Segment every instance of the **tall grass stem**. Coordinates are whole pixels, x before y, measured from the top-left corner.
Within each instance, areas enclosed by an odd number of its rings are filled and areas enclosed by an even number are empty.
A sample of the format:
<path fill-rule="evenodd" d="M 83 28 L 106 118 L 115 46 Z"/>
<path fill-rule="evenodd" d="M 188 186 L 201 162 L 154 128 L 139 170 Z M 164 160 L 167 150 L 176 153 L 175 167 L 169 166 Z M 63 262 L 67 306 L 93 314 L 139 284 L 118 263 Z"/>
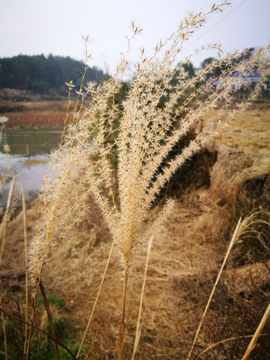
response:
<path fill-rule="evenodd" d="M 36 308 L 38 293 L 39 289 L 40 277 L 38 278 L 38 282 L 36 283 L 37 289 L 35 292 L 35 297 L 33 301 L 32 308 L 31 324 L 28 336 L 28 341 L 26 355 L 26 359 L 24 360 L 28 360 L 28 359 L 30 352 L 30 347 L 32 335 L 32 331 L 34 327 L 33 324 L 34 324 L 34 320 Z"/>
<path fill-rule="evenodd" d="M 40 288 L 41 292 L 44 302 L 47 313 L 48 319 L 50 324 L 51 332 L 54 338 L 56 338 L 55 328 L 54 327 L 52 315 L 50 309 L 49 304 L 47 299 L 45 290 L 41 281 L 40 282 Z M 56 341 L 54 341 L 56 353 L 57 355 L 57 359 L 60 360 L 60 358 L 58 346 Z"/>
<path fill-rule="evenodd" d="M 246 360 L 248 359 L 250 354 L 255 347 L 256 345 L 261 332 L 270 314 L 270 302 L 261 320 L 259 325 L 256 330 L 245 353 L 243 357 L 242 356 L 242 360 Z"/>
<path fill-rule="evenodd" d="M 140 303 L 138 319 L 137 324 L 135 339 L 134 343 L 134 347 L 133 351 L 132 360 L 134 360 L 135 354 L 137 350 L 139 342 L 140 336 L 140 326 L 141 316 L 143 301 L 144 294 L 145 288 L 146 279 L 148 266 L 151 248 L 153 240 L 153 236 L 151 236 L 148 247 L 146 262 L 144 276 L 142 288 Z"/>
<path fill-rule="evenodd" d="M 95 310 L 103 285 L 107 273 L 108 267 L 110 262 L 114 247 L 114 240 L 113 240 L 109 255 L 103 275 L 99 288 L 94 304 L 92 310 L 90 317 L 81 342 L 78 352 L 76 357 L 79 358 L 80 353 L 85 340 L 85 338 L 90 327 L 91 322 L 94 314 Z M 86 360 L 88 356 L 88 353 L 85 358 Z"/>
<path fill-rule="evenodd" d="M 127 272 L 125 269 L 124 274 L 123 288 L 122 305 L 122 310 L 121 317 L 120 330 L 119 343 L 118 360 L 121 360 L 122 358 L 123 347 L 124 331 L 125 310 L 126 300 L 126 296 L 127 278 Z"/>
<path fill-rule="evenodd" d="M 231 341 L 236 340 L 247 338 L 250 338 L 254 335 L 247 335 L 243 336 L 239 336 L 226 339 L 220 341 L 211 345 L 198 355 L 194 360 L 197 360 L 204 354 L 214 347 L 220 344 Z M 269 334 L 261 334 L 258 336 L 269 336 Z"/>
<path fill-rule="evenodd" d="M 6 229 L 8 219 L 10 211 L 11 205 L 11 201 L 14 190 L 16 176 L 14 176 L 12 180 L 9 192 L 6 210 L 4 216 L 4 218 L 2 224 L 2 241 L 1 246 L 0 261 L 0 265 L 1 267 L 3 253 L 5 241 Z M 5 353 L 7 353 L 7 340 L 5 324 L 5 319 L 3 311 L 1 315 L 2 319 L 2 323 L 4 340 L 5 349 Z M 0 296 L 0 304 L 1 308 L 3 307 L 1 293 Z M 8 359 L 7 355 L 6 357 L 5 355 L 6 360 Z"/>
<path fill-rule="evenodd" d="M 243 217 L 240 217 L 231 240 L 227 251 L 220 270 L 218 274 L 217 278 L 213 287 L 205 309 L 202 317 L 200 322 L 194 339 L 188 356 L 187 360 L 189 360 L 191 356 L 193 349 L 199 334 L 202 324 L 207 312 L 211 302 L 217 285 L 219 281 L 224 268 L 231 250 L 235 241 L 239 228 L 242 218 Z"/>
<path fill-rule="evenodd" d="M 11 201 L 14 190 L 15 184 L 16 175 L 15 175 L 12 180 L 9 192 L 8 198 L 7 205 L 2 224 L 2 241 L 1 246 L 0 261 L 0 265 L 1 267 L 3 251 L 5 242 L 6 228 L 7 222 L 9 217 L 11 206 Z"/>
<path fill-rule="evenodd" d="M 27 254 L 28 256 L 27 245 L 27 219 L 26 208 L 24 191 L 23 182 L 21 179 L 22 202 L 23 210 L 23 215 L 24 235 L 25 255 L 25 268 L 26 274 L 25 279 L 26 295 L 26 302 L 25 307 L 26 305 L 25 316 L 25 322 L 29 321 L 28 320 L 28 274 L 27 265 L 28 261 Z M 24 355 L 26 355 L 27 337 L 27 324 L 25 324 L 25 332 L 24 351 Z"/>

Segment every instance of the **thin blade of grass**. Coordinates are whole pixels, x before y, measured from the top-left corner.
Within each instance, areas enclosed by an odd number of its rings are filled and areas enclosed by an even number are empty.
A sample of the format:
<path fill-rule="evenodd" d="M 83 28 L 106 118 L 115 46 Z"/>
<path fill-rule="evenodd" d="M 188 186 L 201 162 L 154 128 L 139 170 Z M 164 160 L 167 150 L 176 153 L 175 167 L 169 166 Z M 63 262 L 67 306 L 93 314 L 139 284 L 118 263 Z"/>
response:
<path fill-rule="evenodd" d="M 200 322 L 194 339 L 189 353 L 188 356 L 187 360 L 189 360 L 191 356 L 193 349 L 199 334 L 202 324 L 207 312 L 209 307 L 216 288 L 227 260 L 230 252 L 232 248 L 236 238 L 242 218 L 241 216 L 238 222 L 233 235 L 227 251 L 220 270 L 217 277 L 216 281 L 213 287 L 205 309 L 202 317 Z"/>
<path fill-rule="evenodd" d="M 36 306 L 38 293 L 39 287 L 39 281 L 41 280 L 38 280 L 38 285 L 35 298 L 34 299 L 32 305 L 32 312 L 30 328 L 28 336 L 27 350 L 26 353 L 26 360 L 28 360 L 30 349 L 31 339 L 32 335 L 32 331 L 34 327 L 34 321 Z"/>
<path fill-rule="evenodd" d="M 26 294 L 26 301 L 25 320 L 27 323 L 28 319 L 28 280 L 27 261 L 27 224 L 26 209 L 24 192 L 23 181 L 21 180 L 22 199 L 23 213 L 24 233 L 25 254 L 25 264 L 26 274 L 25 278 Z M 26 355 L 27 335 L 27 324 L 25 324 L 25 332 L 24 351 L 24 355 Z"/>
<path fill-rule="evenodd" d="M 41 319 L 40 325 L 40 329 L 42 329 L 45 324 L 45 323 L 47 319 L 47 314 L 46 310 L 45 310 Z M 37 359 L 35 360 L 38 360 L 39 355 L 40 345 L 41 332 L 39 332 L 38 335 L 37 353 Z"/>
<path fill-rule="evenodd" d="M 137 350 L 140 338 L 141 330 L 140 326 L 141 316 L 143 301 L 145 287 L 146 279 L 147 272 L 150 254 L 152 244 L 153 240 L 153 236 L 151 236 L 148 247 L 147 256 L 146 261 L 145 270 L 142 288 L 140 303 L 138 318 L 137 325 L 136 334 L 134 343 L 134 347 L 133 351 L 132 360 L 134 360 L 135 355 Z"/>
<path fill-rule="evenodd" d="M 0 354 L 5 355 L 5 357 L 12 360 L 12 358 L 6 353 L 2 351 L 0 351 Z"/>
<path fill-rule="evenodd" d="M 119 345 L 118 356 L 118 360 L 122 360 L 123 348 L 124 334 L 125 316 L 126 297 L 127 279 L 127 272 L 125 269 L 124 274 L 123 289 L 122 302 L 121 321 L 120 326 Z"/>
<path fill-rule="evenodd" d="M 51 331 L 54 338 L 56 338 L 55 330 L 53 322 L 53 320 L 49 305 L 46 295 L 45 290 L 41 281 L 40 281 L 39 285 L 40 287 L 41 293 L 43 297 L 44 302 L 48 317 L 48 318 L 50 325 Z M 57 357 L 58 360 L 60 360 L 59 350 L 58 347 L 57 342 L 54 341 Z"/>
<path fill-rule="evenodd" d="M 2 224 L 2 240 L 0 252 L 0 265 L 1 267 L 3 253 L 4 247 L 6 230 L 6 226 L 10 210 L 11 204 L 11 199 L 13 194 L 15 183 L 15 181 L 16 175 L 15 175 L 12 180 L 9 192 L 6 210 L 4 216 Z M 2 322 L 4 341 L 5 349 L 5 353 L 7 353 L 7 341 L 5 325 L 5 320 L 3 312 L 2 312 L 1 316 L 2 318 Z M 2 298 L 0 293 L 0 305 L 2 309 Z M 7 355 L 6 357 L 6 360 L 8 359 Z"/>
<path fill-rule="evenodd" d="M 5 352 L 6 354 L 7 352 L 7 339 L 6 335 L 5 320 L 4 313 L 2 312 L 1 316 L 2 320 L 3 334 L 4 338 Z M 0 294 L 0 304 L 1 308 L 3 307 L 2 302 L 2 298 Z M 7 356 L 6 359 L 7 360 Z"/>
<path fill-rule="evenodd" d="M 85 338 L 89 329 L 91 323 L 95 310 L 103 285 L 107 273 L 108 267 L 110 262 L 114 247 L 114 240 L 113 240 L 109 255 L 103 275 L 99 288 L 92 310 L 88 323 L 86 328 L 82 339 L 80 345 L 78 352 L 76 357 L 79 358 L 79 356 L 85 340 Z M 88 353 L 85 358 L 86 359 L 88 355 Z"/>
<path fill-rule="evenodd" d="M 269 304 L 258 326 L 256 331 L 253 336 L 248 347 L 245 352 L 244 357 L 243 355 L 242 360 L 244 360 L 248 359 L 250 354 L 255 347 L 256 345 L 261 332 L 270 314 L 270 304 Z"/>
<path fill-rule="evenodd" d="M 239 336 L 226 339 L 220 341 L 214 344 L 213 344 L 206 349 L 197 356 L 194 360 L 196 360 L 198 359 L 204 354 L 214 347 L 220 344 L 231 341 L 240 339 L 249 338 L 253 336 L 254 335 L 246 335 L 244 336 Z M 269 336 L 269 334 L 261 334 L 258 336 Z"/>
<path fill-rule="evenodd" d="M 6 226 L 11 205 L 11 201 L 14 189 L 15 183 L 16 175 L 15 175 L 12 180 L 9 192 L 7 204 L 6 210 L 3 218 L 2 229 L 2 239 L 0 257 L 0 265 L 1 267 L 3 251 L 4 247 L 6 230 Z"/>

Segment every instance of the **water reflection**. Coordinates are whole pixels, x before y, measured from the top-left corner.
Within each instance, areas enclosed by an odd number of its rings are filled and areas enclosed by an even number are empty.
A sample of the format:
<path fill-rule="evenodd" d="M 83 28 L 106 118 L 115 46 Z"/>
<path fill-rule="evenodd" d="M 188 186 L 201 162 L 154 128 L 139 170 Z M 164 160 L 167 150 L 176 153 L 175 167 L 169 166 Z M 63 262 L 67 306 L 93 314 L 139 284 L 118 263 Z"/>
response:
<path fill-rule="evenodd" d="M 21 129 L 19 130 L 7 130 L 3 131 L 0 149 L 0 174 L 1 174 L 6 164 L 6 156 L 3 152 L 4 145 L 9 145 L 11 151 L 10 152 L 8 158 L 8 173 L 10 176 L 10 180 L 3 185 L 0 196 L 0 206 L 3 207 L 6 205 L 10 186 L 13 175 L 17 174 L 17 179 L 16 184 L 18 196 L 20 197 L 21 187 L 21 179 L 23 179 L 24 188 L 26 201 L 29 201 L 36 197 L 42 186 L 48 167 L 48 163 L 50 159 L 49 154 L 52 149 L 58 147 L 61 139 L 62 131 L 59 129 L 55 130 L 45 129 L 33 130 Z"/>
<path fill-rule="evenodd" d="M 0 146 L 0 152 L 4 153 L 3 146 L 9 144 L 10 150 L 10 155 L 26 155 L 24 156 L 33 155 L 39 153 L 47 153 L 53 148 L 58 147 L 59 142 L 61 138 L 62 129 L 25 129 L 5 130 L 4 128 L 2 135 L 2 140 Z"/>

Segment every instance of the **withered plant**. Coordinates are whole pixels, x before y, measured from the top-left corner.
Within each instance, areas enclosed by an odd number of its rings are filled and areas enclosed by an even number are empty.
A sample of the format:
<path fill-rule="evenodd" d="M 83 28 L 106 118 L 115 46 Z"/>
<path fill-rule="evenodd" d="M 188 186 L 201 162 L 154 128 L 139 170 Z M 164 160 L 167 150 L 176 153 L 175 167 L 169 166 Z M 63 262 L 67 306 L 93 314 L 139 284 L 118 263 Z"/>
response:
<path fill-rule="evenodd" d="M 168 200 L 153 223 L 142 233 L 141 226 L 157 195 L 180 166 L 195 153 L 199 151 L 211 140 L 218 136 L 234 118 L 235 110 L 230 110 L 236 89 L 245 84 L 248 75 L 255 70 L 261 72 L 260 81 L 247 99 L 239 105 L 238 111 L 244 111 L 258 96 L 269 69 L 268 49 L 257 48 L 251 57 L 238 62 L 238 51 L 221 58 L 222 52 L 220 44 L 208 45 L 196 50 L 184 60 L 180 61 L 182 48 L 195 30 L 203 25 L 210 13 L 221 10 L 227 2 L 215 6 L 206 14 L 190 13 L 173 34 L 157 44 L 152 55 L 147 55 L 144 48 L 141 52 L 141 59 L 137 65 L 137 71 L 125 100 L 119 105 L 113 100 L 122 87 L 118 80 L 129 64 L 126 58 L 133 38 L 143 30 L 133 24 L 133 34 L 128 43 L 128 48 L 114 75 L 100 87 L 91 82 L 85 87 L 81 85 L 78 100 L 73 113 L 73 121 L 68 127 L 59 149 L 51 155 L 50 167 L 42 193 L 40 212 L 30 252 L 30 272 L 37 291 L 43 270 L 48 265 L 50 252 L 66 237 L 68 232 L 74 224 L 82 220 L 87 210 L 88 199 L 90 194 L 100 207 L 109 227 L 120 254 L 123 271 L 123 298 L 118 359 L 122 358 L 126 290 L 130 271 L 138 253 L 143 245 L 156 231 L 172 211 L 174 201 Z M 215 49 L 220 56 L 220 59 L 199 70 L 193 78 L 189 78 L 182 65 L 190 61 L 193 55 L 209 49 Z M 202 115 L 214 109 L 219 109 L 183 150 L 169 161 L 164 162 L 173 147 L 192 129 L 196 126 Z M 110 161 L 110 157 L 116 148 L 118 158 L 117 181 L 117 199 L 114 173 Z M 215 69 L 225 68 L 213 79 Z M 71 92 L 73 82 L 68 85 Z M 86 50 L 86 59 L 90 58 Z M 242 76 L 233 76 L 238 72 Z"/>

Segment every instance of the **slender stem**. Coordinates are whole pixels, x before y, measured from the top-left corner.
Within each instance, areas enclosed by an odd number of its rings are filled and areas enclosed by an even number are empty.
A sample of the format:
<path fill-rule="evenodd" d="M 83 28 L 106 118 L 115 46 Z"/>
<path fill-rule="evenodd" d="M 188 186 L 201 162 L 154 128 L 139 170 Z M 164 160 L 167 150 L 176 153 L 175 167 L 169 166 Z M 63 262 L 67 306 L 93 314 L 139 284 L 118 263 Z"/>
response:
<path fill-rule="evenodd" d="M 242 219 L 242 217 L 241 217 L 238 222 L 232 238 L 225 256 L 223 263 L 219 272 L 215 283 L 213 287 L 205 309 L 202 317 L 200 322 L 194 339 L 189 353 L 188 356 L 187 360 L 189 360 L 191 356 L 192 352 L 198 336 L 204 319 L 206 315 L 207 311 L 209 307 L 216 288 L 224 268 L 230 252 L 232 248 L 235 241 L 236 236 Z"/>
<path fill-rule="evenodd" d="M 220 341 L 211 345 L 198 355 L 194 360 L 196 360 L 198 359 L 204 354 L 214 347 L 215 347 L 220 344 L 231 341 L 236 340 L 247 338 L 250 338 L 254 335 L 247 335 L 243 336 L 239 336 L 226 339 Z M 261 334 L 258 336 L 269 336 L 269 334 Z"/>
<path fill-rule="evenodd" d="M 4 314 L 3 311 L 1 315 L 2 317 L 2 323 L 3 329 L 4 341 L 5 349 L 5 353 L 7 353 L 7 341 L 6 334 L 5 321 Z M 2 304 L 2 298 L 0 294 L 0 304 L 1 308 L 3 307 Z M 6 355 L 5 359 L 6 357 L 6 360 L 8 359 Z"/>
<path fill-rule="evenodd" d="M 147 256 L 146 260 L 145 271 L 144 276 L 142 289 L 140 303 L 139 312 L 137 324 L 136 334 L 134 344 L 134 346 L 132 358 L 131 360 L 134 360 L 135 354 L 137 350 L 139 342 L 140 334 L 140 324 L 141 316 L 143 301 L 144 294 L 145 288 L 146 278 L 150 253 L 151 248 L 153 240 L 153 236 L 152 236 L 149 242 Z"/>
<path fill-rule="evenodd" d="M 16 175 L 15 175 L 12 180 L 9 192 L 6 210 L 3 220 L 2 225 L 2 233 L 0 234 L 2 238 L 2 241 L 0 251 L 0 267 L 2 263 L 2 257 L 4 248 L 6 232 L 6 228 L 9 215 L 11 206 L 11 201 L 14 189 Z M 3 312 L 2 315 L 2 323 L 4 339 L 5 353 L 7 353 L 7 341 L 5 325 L 5 320 Z M 2 309 L 2 298 L 0 294 L 0 305 Z M 6 355 L 5 358 L 7 360 L 8 358 Z"/>
<path fill-rule="evenodd" d="M 47 299 L 45 290 L 41 281 L 40 281 L 39 285 L 43 298 L 47 314 L 50 325 L 52 335 L 56 338 L 56 335 L 53 320 L 49 305 L 49 303 Z M 54 342 L 57 356 L 57 359 L 60 360 L 59 350 L 58 347 L 57 342 Z"/>
<path fill-rule="evenodd" d="M 244 360 L 248 359 L 251 352 L 255 347 L 257 343 L 258 338 L 270 314 L 270 304 L 269 304 L 265 312 L 255 333 L 252 338 L 250 343 L 243 357 L 242 356 L 242 360 Z"/>
<path fill-rule="evenodd" d="M 0 254 L 0 265 L 1 267 L 3 251 L 5 242 L 6 231 L 7 223 L 9 216 L 11 205 L 11 201 L 14 189 L 15 183 L 16 175 L 15 175 L 12 180 L 9 192 L 6 210 L 3 219 L 1 232 L 2 231 L 1 235 L 2 239 Z"/>
<path fill-rule="evenodd" d="M 36 286 L 37 288 L 36 292 L 35 297 L 32 304 L 32 309 L 31 324 L 28 336 L 28 340 L 26 354 L 26 360 L 28 360 L 29 355 L 30 351 L 30 347 L 32 334 L 32 330 L 34 327 L 34 320 L 36 308 L 38 293 L 39 290 L 40 276 L 37 280 Z"/>
<path fill-rule="evenodd" d="M 26 209 L 25 198 L 24 194 L 23 181 L 21 180 L 22 199 L 23 211 L 24 234 L 25 254 L 25 262 L 26 274 L 25 278 L 26 286 L 26 302 L 25 321 L 27 323 L 28 321 L 28 274 L 27 265 L 28 261 L 27 254 L 28 256 L 27 247 L 27 220 Z M 26 355 L 27 337 L 27 324 L 26 324 L 25 325 L 25 332 L 24 351 L 24 355 Z"/>
<path fill-rule="evenodd" d="M 101 282 L 99 288 L 92 310 L 90 317 L 81 342 L 76 358 L 77 357 L 78 359 L 83 345 L 92 320 L 95 310 L 103 285 L 107 273 L 108 267 L 110 262 L 114 247 L 114 240 L 113 240 L 109 255 Z"/>
<path fill-rule="evenodd" d="M 122 358 L 123 345 L 124 329 L 125 308 L 126 298 L 126 294 L 127 276 L 127 272 L 125 269 L 124 276 L 123 291 L 122 306 L 122 310 L 120 328 L 119 345 L 118 360 L 121 360 Z"/>

